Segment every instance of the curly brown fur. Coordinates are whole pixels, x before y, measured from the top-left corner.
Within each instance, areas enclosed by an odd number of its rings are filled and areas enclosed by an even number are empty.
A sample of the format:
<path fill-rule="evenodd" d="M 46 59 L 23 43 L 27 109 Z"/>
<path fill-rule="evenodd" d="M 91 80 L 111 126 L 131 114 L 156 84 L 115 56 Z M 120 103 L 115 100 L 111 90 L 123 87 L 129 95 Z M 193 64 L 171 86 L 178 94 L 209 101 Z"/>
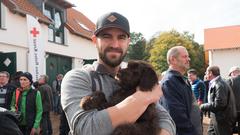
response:
<path fill-rule="evenodd" d="M 154 86 L 158 83 L 158 79 L 157 75 L 151 66 L 147 63 L 143 61 L 130 61 L 128 64 L 127 68 L 123 69 L 120 70 L 117 75 L 118 80 L 119 84 L 121 87 L 121 89 L 117 91 L 111 96 L 109 101 L 107 103 L 105 96 L 102 92 L 94 92 L 92 95 L 84 97 L 81 101 L 80 106 L 85 110 L 96 109 L 100 110 L 117 104 L 129 96 L 136 92 L 136 88 L 139 86 L 141 91 L 151 91 Z M 150 104 L 146 110 L 138 119 L 135 123 L 128 123 L 117 126 L 111 135 L 154 135 L 158 134 L 159 130 L 158 123 L 158 117 L 157 113 L 158 113 L 155 107 L 155 104 Z"/>

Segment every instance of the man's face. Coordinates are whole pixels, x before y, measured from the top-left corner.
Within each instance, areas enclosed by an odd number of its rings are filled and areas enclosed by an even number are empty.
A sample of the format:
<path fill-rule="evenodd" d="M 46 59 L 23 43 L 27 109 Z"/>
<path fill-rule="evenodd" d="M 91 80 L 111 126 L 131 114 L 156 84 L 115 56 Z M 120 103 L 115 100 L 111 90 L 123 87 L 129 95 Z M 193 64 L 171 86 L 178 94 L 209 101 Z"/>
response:
<path fill-rule="evenodd" d="M 63 76 L 59 75 L 57 76 L 57 80 L 61 81 L 63 78 Z"/>
<path fill-rule="evenodd" d="M 6 74 L 2 73 L 0 73 L 0 84 L 3 85 L 7 84 L 9 80 L 9 78 Z"/>
<path fill-rule="evenodd" d="M 103 30 L 98 34 L 98 36 L 97 37 L 93 37 L 93 42 L 95 43 L 99 53 L 100 60 L 107 65 L 111 67 L 115 67 L 119 65 L 121 65 L 120 64 L 124 58 L 127 52 L 127 49 L 129 45 L 130 39 L 127 34 L 123 31 L 117 28 L 108 28 Z"/>
<path fill-rule="evenodd" d="M 233 71 L 230 75 L 231 77 L 235 77 L 239 75 L 240 75 L 240 71 L 238 70 Z"/>
<path fill-rule="evenodd" d="M 214 78 L 212 72 L 207 69 L 205 73 L 205 76 L 207 80 L 212 80 Z"/>
<path fill-rule="evenodd" d="M 23 89 L 28 88 L 31 86 L 31 83 L 29 79 L 23 76 L 22 75 L 19 79 L 20 83 L 20 85 Z"/>
<path fill-rule="evenodd" d="M 185 70 L 189 69 L 190 64 L 190 60 L 187 50 L 184 48 L 180 48 L 179 50 L 179 54 L 176 58 L 175 63 L 178 68 L 184 70 L 182 71 L 187 71 Z"/>
<path fill-rule="evenodd" d="M 197 75 L 196 75 L 192 73 L 188 73 L 188 78 L 190 82 L 194 82 L 197 78 Z"/>
<path fill-rule="evenodd" d="M 45 79 L 44 76 L 40 76 L 39 81 L 38 79 L 39 84 L 44 84 L 45 83 Z"/>

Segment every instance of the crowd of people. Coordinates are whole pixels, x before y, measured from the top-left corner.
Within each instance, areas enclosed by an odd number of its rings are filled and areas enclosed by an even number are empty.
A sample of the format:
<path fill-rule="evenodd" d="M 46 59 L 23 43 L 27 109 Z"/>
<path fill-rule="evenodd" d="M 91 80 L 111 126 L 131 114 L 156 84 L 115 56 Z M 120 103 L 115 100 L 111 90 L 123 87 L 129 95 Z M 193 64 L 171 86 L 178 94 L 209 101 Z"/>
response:
<path fill-rule="evenodd" d="M 169 65 L 169 69 L 163 75 L 160 82 L 162 86 L 163 94 L 161 101 L 162 105 L 167 109 L 174 121 L 176 125 L 177 130 L 177 134 L 182 135 L 202 135 L 203 124 L 203 114 L 207 114 L 210 119 L 210 123 L 208 127 L 207 134 L 210 135 L 232 135 L 235 131 L 235 133 L 239 133 L 239 127 L 235 127 L 235 125 L 238 125 L 239 118 L 237 118 L 237 113 L 239 110 L 237 99 L 238 100 L 240 95 L 236 92 L 240 91 L 239 83 L 240 77 L 240 67 L 232 67 L 229 72 L 229 79 L 223 79 L 220 74 L 220 68 L 217 66 L 210 66 L 206 69 L 205 76 L 205 80 L 200 80 L 197 75 L 197 71 L 194 69 L 190 69 L 190 59 L 187 50 L 182 46 L 175 46 L 168 51 L 167 56 L 167 61 Z M 187 78 L 184 76 L 187 71 Z"/>
<path fill-rule="evenodd" d="M 53 131 L 52 130 L 52 124 L 50 118 L 50 112 L 53 111 L 55 115 L 61 115 L 65 116 L 61 109 L 60 98 L 61 83 L 63 76 L 62 74 L 58 74 L 56 78 L 53 82 L 52 87 L 48 84 L 48 75 L 41 75 L 37 81 L 33 82 L 32 74 L 28 72 L 24 72 L 20 71 L 15 74 L 10 80 L 10 74 L 6 71 L 0 71 L 0 105 L 2 112 L 3 116 L 12 116 L 9 118 L 14 118 L 13 123 L 18 124 L 17 128 L 9 124 L 8 126 L 15 129 L 19 128 L 19 130 L 11 130 L 7 128 L 1 131 L 7 131 L 3 134 L 19 134 L 14 131 L 20 131 L 21 134 L 26 135 L 33 135 L 37 134 L 46 135 L 52 135 Z M 65 131 L 61 131 L 66 135 L 69 130 Z M 4 121 L 1 121 L 0 125 L 4 125 Z M 5 112 L 9 115 L 4 115 Z M 65 126 L 65 121 L 63 121 Z"/>
<path fill-rule="evenodd" d="M 99 57 L 92 65 L 87 65 L 80 69 L 74 69 L 70 71 L 64 76 L 61 73 L 57 75 L 51 86 L 48 83 L 48 75 L 41 75 L 35 83 L 30 72 L 17 72 L 15 76 L 10 80 L 10 76 L 8 72 L 4 71 L 0 71 L 0 126 L 1 133 L 23 135 L 33 135 L 37 134 L 46 135 L 53 135 L 52 126 L 50 118 L 50 112 L 53 111 L 55 115 L 60 114 L 60 135 L 72 134 L 75 135 L 108 135 L 112 133 L 116 127 L 120 127 L 124 124 L 129 123 L 133 130 L 138 130 L 141 124 L 138 119 L 146 110 L 150 104 L 155 104 L 158 114 L 158 121 L 157 126 L 159 135 L 203 135 L 203 116 L 206 115 L 210 118 L 210 123 L 208 129 L 208 135 L 232 135 L 235 130 L 239 132 L 239 127 L 235 127 L 240 120 L 240 104 L 238 95 L 240 95 L 240 68 L 236 66 L 231 68 L 229 72 L 229 78 L 225 79 L 221 77 L 219 66 L 209 66 L 206 70 L 204 80 L 201 80 L 198 76 L 198 72 L 194 69 L 190 69 L 190 59 L 187 49 L 183 46 L 175 46 L 168 50 L 166 58 L 169 66 L 168 70 L 164 72 L 159 79 L 159 83 L 154 86 L 151 91 L 145 92 L 136 88 L 135 92 L 117 104 L 102 110 L 95 109 L 85 110 L 80 105 L 82 99 L 90 95 L 94 91 L 98 90 L 104 93 L 106 100 L 110 100 L 113 93 L 119 90 L 119 86 L 115 77 L 121 69 L 120 65 L 126 55 L 130 40 L 130 26 L 127 18 L 120 14 L 115 12 L 110 12 L 102 16 L 98 19 L 92 39 L 98 51 Z M 5 119 L 12 123 L 12 131 L 3 124 Z M 133 123 L 140 123 L 133 126 Z M 94 76 L 91 75 L 94 71 Z"/>

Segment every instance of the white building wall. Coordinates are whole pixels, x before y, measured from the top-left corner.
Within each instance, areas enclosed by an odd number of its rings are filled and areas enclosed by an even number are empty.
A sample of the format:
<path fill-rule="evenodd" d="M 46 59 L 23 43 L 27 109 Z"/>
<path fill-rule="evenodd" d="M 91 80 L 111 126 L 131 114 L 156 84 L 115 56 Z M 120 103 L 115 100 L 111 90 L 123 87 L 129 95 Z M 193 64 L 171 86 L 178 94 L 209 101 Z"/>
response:
<path fill-rule="evenodd" d="M 27 71 L 28 66 L 27 59 L 28 50 L 27 48 L 15 46 L 7 44 L 0 42 L 0 51 L 3 52 L 16 52 L 16 61 L 17 69 L 15 70 L 20 71 Z"/>
<path fill-rule="evenodd" d="M 7 29 L 3 30 L 0 30 L 0 42 L 7 43 L 7 44 L 16 46 L 23 47 L 27 48 L 27 32 L 26 17 L 23 17 L 17 14 L 15 14 L 11 13 L 6 7 L 5 28 Z"/>
<path fill-rule="evenodd" d="M 240 66 L 240 48 L 235 48 L 237 49 L 227 49 L 217 50 L 213 50 L 209 51 L 209 56 L 212 56 L 210 57 L 209 58 L 209 64 L 210 66 L 213 65 L 219 66 L 221 74 L 222 77 L 227 78 L 228 76 L 229 69 L 233 66 Z"/>
<path fill-rule="evenodd" d="M 17 67 L 16 71 L 17 70 L 27 71 L 27 55 L 28 51 L 27 44 L 27 31 L 26 18 L 21 16 L 17 14 L 12 14 L 5 6 L 4 11 L 4 20 L 3 20 L 5 25 L 4 29 L 1 29 L 0 32 L 0 51 L 3 52 L 16 52 L 16 56 L 17 62 L 16 60 Z"/>
<path fill-rule="evenodd" d="M 91 41 L 76 35 L 72 34 L 66 29 L 65 28 L 67 35 L 67 43 L 64 45 L 58 44 L 51 42 L 46 41 L 46 44 L 49 44 L 46 46 L 46 50 L 47 52 L 56 54 L 63 55 L 63 54 L 70 57 L 73 57 L 87 59 L 96 59 L 98 55 L 97 56 L 97 51 L 95 47 Z"/>
<path fill-rule="evenodd" d="M 0 29 L 0 52 L 16 52 L 17 54 L 17 70 L 27 71 L 27 64 L 28 46 L 27 41 L 28 43 L 27 32 L 27 24 L 26 17 L 24 17 L 18 14 L 14 14 L 7 9 L 9 8 L 4 8 L 6 9 L 5 16 L 5 28 L 7 29 Z M 45 51 L 45 53 L 51 53 L 69 57 L 72 57 L 73 61 L 73 68 L 76 67 L 81 67 L 82 65 L 82 60 L 85 59 L 97 59 L 97 51 L 95 47 L 91 41 L 76 35 L 72 34 L 65 27 L 66 33 L 66 43 L 65 45 L 53 43 L 48 41 L 48 26 L 45 24 L 41 23 L 41 28 Z M 44 61 L 45 65 L 46 61 Z M 46 71 L 46 69 L 43 70 Z"/>

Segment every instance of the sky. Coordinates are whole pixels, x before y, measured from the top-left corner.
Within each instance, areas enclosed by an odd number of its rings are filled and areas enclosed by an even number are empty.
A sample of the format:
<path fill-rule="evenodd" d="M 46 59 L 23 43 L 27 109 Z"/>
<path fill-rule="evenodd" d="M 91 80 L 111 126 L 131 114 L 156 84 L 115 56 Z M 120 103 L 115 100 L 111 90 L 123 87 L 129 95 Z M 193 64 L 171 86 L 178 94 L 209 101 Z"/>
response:
<path fill-rule="evenodd" d="M 211 28 L 219 27 L 236 25 L 240 25 L 240 0 L 67 0 L 76 6 L 75 8 L 89 18 L 92 22 L 96 23 L 97 18 L 105 13 L 113 11 L 117 12 L 123 15 L 128 18 L 130 25 L 131 32 L 138 32 L 142 33 L 144 37 L 148 40 L 152 38 L 155 35 L 160 32 L 167 31 L 174 29 L 181 33 L 187 31 L 191 34 L 194 34 L 194 40 L 200 44 L 204 44 L 204 29 Z"/>

